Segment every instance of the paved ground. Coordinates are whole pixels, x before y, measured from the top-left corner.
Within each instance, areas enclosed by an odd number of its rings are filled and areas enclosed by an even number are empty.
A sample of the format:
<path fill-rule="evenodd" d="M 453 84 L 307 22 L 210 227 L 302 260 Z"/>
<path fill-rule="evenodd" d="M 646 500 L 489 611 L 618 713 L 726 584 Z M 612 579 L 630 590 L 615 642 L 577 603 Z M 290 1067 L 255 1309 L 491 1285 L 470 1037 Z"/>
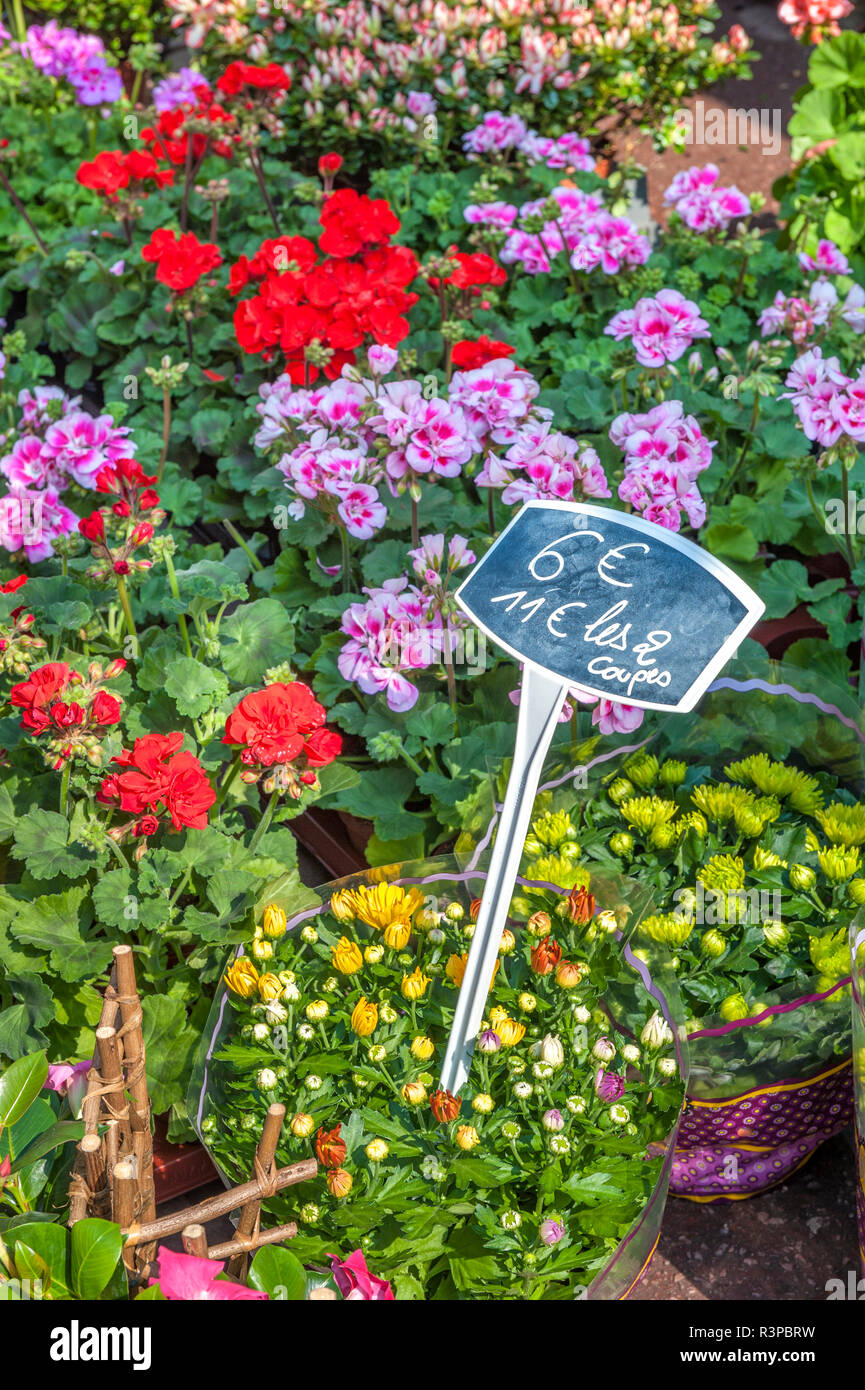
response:
<path fill-rule="evenodd" d="M 762 56 L 753 66 L 754 77 L 749 81 L 730 81 L 701 96 L 689 98 L 683 105 L 693 114 L 695 138 L 702 128 L 705 143 L 692 143 L 682 155 L 672 151 L 657 155 L 647 137 L 634 144 L 631 155 L 647 170 L 651 212 L 659 220 L 663 209 L 663 193 L 677 172 L 694 164 L 716 163 L 725 183 L 735 184 L 745 193 L 761 192 L 767 199 L 767 211 L 777 211 L 777 203 L 771 195 L 772 183 L 789 168 L 790 143 L 785 133 L 795 91 L 805 82 L 809 52 L 791 37 L 790 28 L 778 19 L 775 4 L 767 0 L 719 0 L 723 16 L 718 27 L 723 34 L 734 24 L 741 24 L 752 39 L 754 49 Z M 739 144 L 736 136 L 742 133 L 741 122 L 731 123 L 729 111 L 755 111 L 763 117 L 759 137 L 756 124 L 744 126 L 745 144 Z M 720 128 L 715 112 L 723 112 L 724 144 L 708 143 Z"/>

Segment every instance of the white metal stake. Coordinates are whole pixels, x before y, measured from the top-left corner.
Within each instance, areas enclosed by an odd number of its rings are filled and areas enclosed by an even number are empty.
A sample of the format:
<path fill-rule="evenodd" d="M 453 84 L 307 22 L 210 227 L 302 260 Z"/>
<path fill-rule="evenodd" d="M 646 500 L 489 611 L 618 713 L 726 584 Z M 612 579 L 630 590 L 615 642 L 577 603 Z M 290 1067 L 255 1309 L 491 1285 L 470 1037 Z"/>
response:
<path fill-rule="evenodd" d="M 477 921 L 459 994 L 441 1073 L 441 1086 L 454 1094 L 467 1082 L 474 1046 L 487 1001 L 542 767 L 569 687 L 559 679 L 527 664 L 523 670 L 514 757 Z"/>

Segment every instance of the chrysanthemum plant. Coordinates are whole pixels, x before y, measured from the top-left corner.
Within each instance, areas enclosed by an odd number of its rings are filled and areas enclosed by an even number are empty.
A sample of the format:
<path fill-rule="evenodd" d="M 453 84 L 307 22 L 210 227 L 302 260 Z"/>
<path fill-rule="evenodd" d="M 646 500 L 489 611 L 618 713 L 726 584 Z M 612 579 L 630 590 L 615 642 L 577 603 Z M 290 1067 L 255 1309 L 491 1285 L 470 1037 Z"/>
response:
<path fill-rule="evenodd" d="M 290 1110 L 282 1158 L 316 1154 L 322 1167 L 315 1181 L 292 1190 L 290 1210 L 302 1227 L 291 1248 L 307 1262 L 359 1244 L 375 1271 L 392 1282 L 397 1298 L 465 1297 L 574 1298 L 600 1276 L 651 1197 L 662 1201 L 666 1169 L 663 1155 L 682 1097 L 682 1062 L 674 1036 L 678 1017 L 675 990 L 651 998 L 634 962 L 623 956 L 622 936 L 645 909 L 649 896 L 625 880 L 600 874 L 589 889 L 568 895 L 549 890 L 551 912 L 515 913 L 502 941 L 469 1081 L 459 1096 L 442 1089 L 437 1080 L 479 903 L 468 894 L 484 880 L 448 872 L 445 860 L 416 875 L 344 881 L 319 907 L 292 916 L 265 903 L 251 940 L 226 968 L 227 1003 L 216 1005 L 189 1098 L 205 1140 L 227 1175 L 241 1172 L 249 1161 L 260 1114 L 276 1098 Z M 260 940 L 274 947 L 263 967 L 254 952 Z M 275 1199 L 274 1213 L 290 1209 Z"/>

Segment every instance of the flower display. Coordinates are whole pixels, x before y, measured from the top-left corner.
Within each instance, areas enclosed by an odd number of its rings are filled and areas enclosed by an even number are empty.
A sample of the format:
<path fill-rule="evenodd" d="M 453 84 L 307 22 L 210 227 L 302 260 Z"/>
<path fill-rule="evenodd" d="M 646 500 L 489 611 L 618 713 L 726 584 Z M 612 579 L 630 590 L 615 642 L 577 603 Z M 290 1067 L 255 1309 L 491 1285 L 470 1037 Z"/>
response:
<path fill-rule="evenodd" d="M 519 926 L 494 978 L 468 1084 L 458 1095 L 435 1083 L 462 977 L 443 964 L 461 955 L 463 904 L 428 881 L 421 887 L 385 880 L 338 888 L 314 916 L 317 940 L 309 946 L 292 927 L 278 939 L 272 969 L 298 989 L 298 1003 L 327 995 L 331 1005 L 318 1033 L 287 1025 L 288 1053 L 281 1064 L 256 1020 L 258 1008 L 236 961 L 227 970 L 228 1007 L 216 1065 L 223 1102 L 216 1111 L 205 1102 L 204 1136 L 221 1163 L 246 1163 L 245 1110 L 280 1098 L 297 1120 L 312 1116 L 318 1128 L 291 1122 L 279 1151 L 285 1163 L 313 1153 L 321 1165 L 318 1176 L 275 1202 L 274 1212 L 294 1211 L 300 1225 L 292 1248 L 305 1259 L 338 1261 L 333 1245 L 352 1249 L 359 1237 L 379 1282 L 352 1256 L 336 1282 L 347 1297 L 402 1297 L 406 1259 L 428 1297 L 458 1270 L 463 1239 L 478 1238 L 490 1257 L 484 1271 L 466 1278 L 465 1294 L 523 1298 L 526 1277 L 560 1293 L 604 1261 L 600 1250 L 581 1258 L 577 1243 L 589 1217 L 567 1198 L 568 1184 L 613 1163 L 625 1207 L 614 1224 L 634 1220 L 659 1159 L 645 1156 L 646 1144 L 665 1130 L 666 1097 L 676 1105 L 676 1077 L 660 1067 L 674 1052 L 669 1028 L 659 1046 L 644 1045 L 633 1064 L 619 1060 L 626 1040 L 597 1009 L 599 981 L 616 973 L 614 939 L 604 931 L 591 941 L 594 900 L 582 924 L 558 913 L 561 894 L 547 894 L 556 935 L 537 942 Z M 495 1191 L 479 1192 L 456 1222 L 465 1233 L 413 1258 L 399 1244 L 466 1183 L 470 1192 L 496 1172 Z M 631 1033 L 668 1026 L 649 996 L 631 1001 L 627 1027 Z M 537 1042 L 528 1031 L 522 1001 L 529 983 L 547 1034 Z M 577 990 L 562 989 L 552 967 L 564 955 L 580 966 L 581 982 Z M 338 1066 L 313 1087 L 310 1074 L 323 1044 Z M 337 958 L 351 949 L 364 963 L 327 984 Z M 259 1078 L 252 1096 L 238 1091 L 234 1065 Z M 577 1016 L 605 1019 L 606 1035 L 596 1026 L 574 1033 Z M 387 930 L 401 920 L 409 930 L 399 945 L 388 943 Z M 607 1136 L 614 1136 L 621 1157 L 603 1156 Z M 380 956 L 367 960 L 369 940 L 384 947 Z M 418 1050 L 415 1023 L 423 1020 L 425 1046 Z M 602 1041 L 608 1050 L 600 1066 L 594 1054 Z M 602 1246 L 617 1239 L 603 1227 Z M 260 1075 L 269 1064 L 276 1084 Z"/>
<path fill-rule="evenodd" d="M 103 781 L 98 796 L 100 801 L 134 817 L 119 833 L 154 834 L 160 823 L 159 816 L 167 814 L 175 831 L 184 827 L 203 828 L 207 823 L 207 813 L 216 795 L 198 759 L 192 754 L 182 750 L 184 736 L 180 732 L 167 735 L 147 735 L 135 740 L 132 750 L 124 750 L 111 760 L 123 770 L 111 774 Z"/>
<path fill-rule="evenodd" d="M 223 742 L 238 749 L 245 780 L 254 780 L 261 772 L 279 770 L 279 784 L 292 795 L 299 796 L 302 785 L 314 785 L 318 769 L 332 763 L 343 746 L 340 735 L 324 728 L 325 710 L 314 698 L 310 689 L 301 682 L 287 683 L 276 683 L 244 697 L 227 718 Z"/>

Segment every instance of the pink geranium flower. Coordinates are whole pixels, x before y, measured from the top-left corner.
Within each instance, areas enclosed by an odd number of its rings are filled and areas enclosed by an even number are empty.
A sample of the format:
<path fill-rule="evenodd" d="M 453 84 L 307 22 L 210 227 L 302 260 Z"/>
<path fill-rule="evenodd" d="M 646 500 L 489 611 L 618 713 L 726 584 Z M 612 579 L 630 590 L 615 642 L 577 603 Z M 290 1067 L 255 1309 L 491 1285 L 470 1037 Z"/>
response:
<path fill-rule="evenodd" d="M 268 1300 L 268 1294 L 227 1280 L 217 1279 L 224 1269 L 224 1263 L 171 1251 L 168 1247 L 160 1246 L 158 1253 L 159 1278 L 149 1280 L 151 1286 L 158 1285 L 166 1299 L 174 1301 L 213 1301 Z"/>
<path fill-rule="evenodd" d="M 698 306 L 676 290 L 663 289 L 657 296 L 641 298 L 633 309 L 618 312 L 603 331 L 618 340 L 631 339 L 638 362 L 642 365 L 653 368 L 678 360 L 697 338 L 710 338 L 709 326 L 700 315 Z"/>
<path fill-rule="evenodd" d="M 333 1277 L 342 1296 L 347 1301 L 395 1301 L 390 1283 L 371 1274 L 368 1268 L 362 1251 L 358 1249 L 344 1261 L 334 1255 L 328 1255 L 332 1266 Z"/>

